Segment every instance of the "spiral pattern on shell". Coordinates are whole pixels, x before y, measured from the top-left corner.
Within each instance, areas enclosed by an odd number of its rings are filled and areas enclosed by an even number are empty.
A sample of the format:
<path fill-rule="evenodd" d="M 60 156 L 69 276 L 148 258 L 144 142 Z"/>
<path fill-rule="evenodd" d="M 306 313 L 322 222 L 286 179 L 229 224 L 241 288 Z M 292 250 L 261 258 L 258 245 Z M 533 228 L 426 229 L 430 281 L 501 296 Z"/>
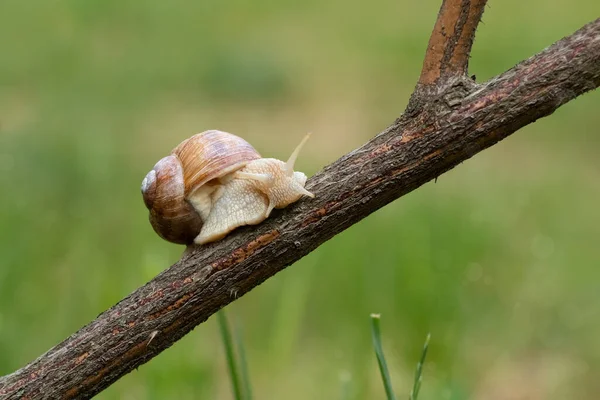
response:
<path fill-rule="evenodd" d="M 192 194 L 203 186 L 219 184 L 220 179 L 235 171 L 244 167 L 248 162 L 260 158 L 260 154 L 245 140 L 232 134 L 215 130 L 210 130 L 195 135 L 185 140 L 174 149 L 170 155 L 161 159 L 145 177 L 141 188 L 145 204 L 150 212 L 149 219 L 154 229 L 163 239 L 180 244 L 190 244 L 199 233 L 204 222 L 201 216 L 187 200 Z"/>
<path fill-rule="evenodd" d="M 243 167 L 252 160 L 261 158 L 260 154 L 245 140 L 235 135 L 217 130 L 210 130 L 195 135 L 184 141 L 173 150 L 172 154 L 176 155 L 181 161 L 183 168 L 183 178 L 185 185 L 185 193 L 187 197 L 197 188 L 214 179 L 223 177 Z"/>
<path fill-rule="evenodd" d="M 144 201 L 150 212 L 149 219 L 155 231 L 165 240 L 180 244 L 191 243 L 200 230 L 203 222 L 192 206 L 185 201 L 183 179 L 183 170 L 180 162 L 175 156 L 171 155 L 160 160 L 146 176 L 142 183 L 142 190 Z"/>

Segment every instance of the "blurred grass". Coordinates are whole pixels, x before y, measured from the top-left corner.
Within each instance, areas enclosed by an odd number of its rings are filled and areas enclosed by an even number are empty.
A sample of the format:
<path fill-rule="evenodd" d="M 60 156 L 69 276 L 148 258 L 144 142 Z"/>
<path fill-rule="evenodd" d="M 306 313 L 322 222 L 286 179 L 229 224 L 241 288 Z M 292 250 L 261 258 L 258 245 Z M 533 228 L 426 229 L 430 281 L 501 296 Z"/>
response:
<path fill-rule="evenodd" d="M 0 374 L 9 373 L 37 357 L 176 260 L 183 249 L 161 241 L 151 230 L 138 188 L 147 170 L 181 140 L 202 129 L 217 128 L 242 135 L 266 155 L 285 159 L 306 131 L 315 132 L 298 164 L 308 175 L 359 145 L 395 119 L 405 105 L 418 74 L 440 1 L 415 2 L 384 0 L 374 3 L 266 1 L 150 1 L 6 0 L 0 5 L 0 127 Z M 600 390 L 600 300 L 598 296 L 600 219 L 599 96 L 593 92 L 561 108 L 554 115 L 538 122 L 353 227 L 231 306 L 244 327 L 256 398 L 336 398 L 341 370 L 352 376 L 349 399 L 373 398 L 381 389 L 363 316 L 375 309 L 386 315 L 386 328 L 395 339 L 386 349 L 395 387 L 409 387 L 420 342 L 428 331 L 434 332 L 421 399 L 517 399 L 593 399 Z M 483 81 L 530 56 L 600 15 L 600 4 L 595 0 L 577 1 L 490 1 L 474 46 L 470 72 Z M 212 319 L 174 346 L 97 397 L 103 399 L 230 398 L 226 367 Z"/>
<path fill-rule="evenodd" d="M 224 308 L 217 313 L 217 316 L 221 338 L 223 343 L 228 366 L 230 379 L 233 393 L 235 400 L 251 400 L 252 397 L 250 389 L 249 378 L 242 339 L 239 334 L 239 330 L 235 328 L 231 330 Z"/>

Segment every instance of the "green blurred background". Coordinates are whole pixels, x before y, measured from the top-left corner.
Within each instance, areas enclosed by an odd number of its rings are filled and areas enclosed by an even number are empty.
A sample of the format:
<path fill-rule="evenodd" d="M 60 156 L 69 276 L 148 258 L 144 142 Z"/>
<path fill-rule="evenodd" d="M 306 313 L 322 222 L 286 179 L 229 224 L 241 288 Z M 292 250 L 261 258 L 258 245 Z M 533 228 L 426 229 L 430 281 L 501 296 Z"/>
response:
<path fill-rule="evenodd" d="M 382 130 L 402 112 L 417 78 L 440 1 L 379 0 L 374 2 L 261 0 L 250 1 L 2 0 L 0 8 L 0 375 L 12 372 L 46 351 L 177 260 L 184 248 L 161 241 L 149 226 L 139 187 L 146 172 L 184 138 L 212 127 L 242 135 L 264 155 L 285 159 L 307 130 L 314 133 L 299 161 L 299 169 L 310 175 Z M 406 396 L 426 332 L 433 334 L 421 399 L 596 399 L 600 390 L 600 157 L 600 95 L 594 92 L 576 100 L 446 174 L 362 221 L 227 308 L 242 330 L 256 399 L 339 399 L 345 380 L 353 400 L 384 398 L 370 339 L 369 313 L 381 312 L 384 342 L 397 393 Z M 598 0 L 492 0 L 487 8 L 472 53 L 470 72 L 481 82 L 504 71 L 600 15 Z M 102 399 L 228 399 L 232 397 L 216 321 L 212 318 L 181 341 L 98 396 Z"/>

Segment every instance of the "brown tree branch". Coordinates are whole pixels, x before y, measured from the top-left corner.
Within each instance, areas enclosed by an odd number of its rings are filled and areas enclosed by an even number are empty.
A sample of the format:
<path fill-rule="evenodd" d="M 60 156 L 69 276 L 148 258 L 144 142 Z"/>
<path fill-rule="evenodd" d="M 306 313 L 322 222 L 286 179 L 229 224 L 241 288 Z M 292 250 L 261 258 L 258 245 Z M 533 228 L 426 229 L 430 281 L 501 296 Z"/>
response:
<path fill-rule="evenodd" d="M 484 10 L 487 0 L 443 0 L 436 23 L 429 41 L 419 81 L 419 85 L 431 85 L 435 83 L 441 78 L 451 76 L 466 75 L 471 48 L 475 37 L 475 32 Z"/>
<path fill-rule="evenodd" d="M 600 85 L 600 18 L 540 53 L 480 86 L 467 79 L 453 77 L 436 80 L 436 91 L 425 98 L 413 94 L 414 103 L 422 106 L 418 112 L 416 107 L 362 147 L 344 156 L 311 178 L 306 187 L 318 196 L 277 212 L 260 225 L 237 230 L 222 241 L 187 251 L 181 260 L 99 316 L 95 320 L 25 367 L 0 379 L 0 399 L 88 398 L 98 393 L 132 370 L 159 354 L 221 308 L 313 250 L 327 240 L 381 207 L 424 184 L 526 125 L 550 114 L 564 103 Z"/>

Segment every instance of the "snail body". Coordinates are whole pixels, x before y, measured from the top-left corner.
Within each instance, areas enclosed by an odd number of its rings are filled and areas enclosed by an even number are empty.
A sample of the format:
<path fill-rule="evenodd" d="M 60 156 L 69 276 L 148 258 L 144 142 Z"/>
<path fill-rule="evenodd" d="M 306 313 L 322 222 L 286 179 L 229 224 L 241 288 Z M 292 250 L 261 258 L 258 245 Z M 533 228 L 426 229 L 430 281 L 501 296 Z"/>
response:
<path fill-rule="evenodd" d="M 268 217 L 274 208 L 283 208 L 305 196 L 315 197 L 304 188 L 307 177 L 301 172 L 293 171 L 294 163 L 301 148 L 308 138 L 308 134 L 286 162 L 271 158 L 264 158 L 245 140 L 233 134 L 215 130 L 210 130 L 192 136 L 177 146 L 170 155 L 159 160 L 143 180 L 141 188 L 145 204 L 149 211 L 149 219 L 155 231 L 165 240 L 180 244 L 203 244 L 219 240 L 239 226 L 258 224 Z"/>

